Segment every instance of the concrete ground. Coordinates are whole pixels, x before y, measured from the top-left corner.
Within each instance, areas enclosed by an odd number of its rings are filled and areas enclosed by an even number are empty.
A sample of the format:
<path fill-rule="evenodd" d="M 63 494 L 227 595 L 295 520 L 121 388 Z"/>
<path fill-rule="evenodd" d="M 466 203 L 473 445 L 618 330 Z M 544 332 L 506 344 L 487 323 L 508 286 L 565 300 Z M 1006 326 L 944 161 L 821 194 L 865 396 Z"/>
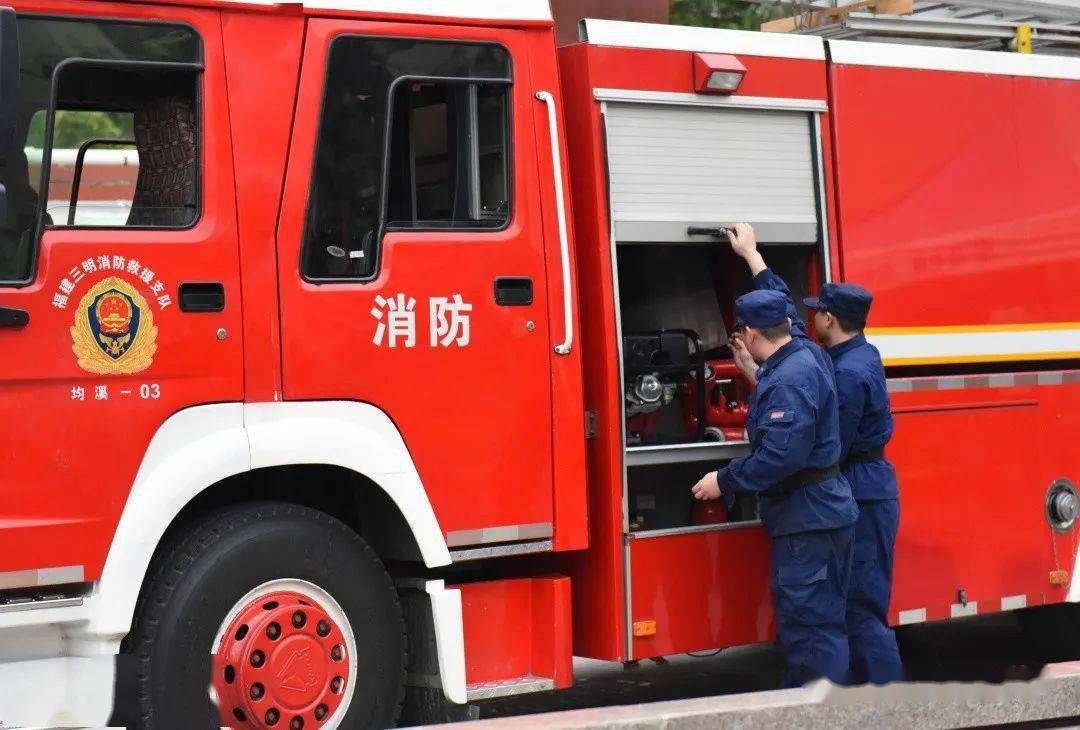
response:
<path fill-rule="evenodd" d="M 748 692 L 775 688 L 781 672 L 781 658 L 771 645 L 752 645 L 704 653 L 700 656 L 683 655 L 669 658 L 661 664 L 646 659 L 632 669 L 625 669 L 621 664 L 583 659 L 575 659 L 576 686 L 567 690 L 491 700 L 479 705 L 481 719 L 603 706 L 624 705 Z M 993 682 L 1034 677 L 1040 668 L 1029 655 L 1030 648 L 1012 614 L 995 614 L 988 616 L 905 628 L 900 636 L 907 665 L 914 678 L 936 681 L 982 681 Z"/>
<path fill-rule="evenodd" d="M 650 660 L 641 661 L 636 669 L 624 669 L 622 664 L 575 658 L 575 687 L 565 690 L 506 698 L 480 703 L 480 718 L 489 718 L 591 707 L 632 704 L 745 692 L 774 688 L 782 666 L 778 654 L 769 645 L 753 645 L 725 650 L 714 655 L 698 658 L 685 655 L 667 658 L 667 664 L 657 664 Z"/>

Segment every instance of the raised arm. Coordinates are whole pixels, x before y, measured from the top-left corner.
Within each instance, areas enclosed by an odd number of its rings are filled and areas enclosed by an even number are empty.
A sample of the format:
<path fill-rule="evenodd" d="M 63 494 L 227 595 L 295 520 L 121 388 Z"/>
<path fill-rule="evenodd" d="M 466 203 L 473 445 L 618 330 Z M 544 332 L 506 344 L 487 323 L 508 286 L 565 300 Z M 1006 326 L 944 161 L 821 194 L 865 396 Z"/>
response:
<path fill-rule="evenodd" d="M 735 254 L 744 259 L 750 269 L 751 273 L 755 278 L 761 273 L 767 270 L 767 265 L 757 248 L 756 235 L 752 226 L 747 223 L 737 223 L 726 234 Z"/>
<path fill-rule="evenodd" d="M 788 285 L 767 266 L 757 247 L 756 235 L 751 225 L 746 223 L 737 223 L 727 235 L 734 252 L 746 262 L 753 277 L 754 288 L 763 290 L 770 289 L 784 294 L 787 300 L 787 314 L 792 322 L 792 334 L 797 337 L 810 338 L 806 324 L 799 316 Z"/>

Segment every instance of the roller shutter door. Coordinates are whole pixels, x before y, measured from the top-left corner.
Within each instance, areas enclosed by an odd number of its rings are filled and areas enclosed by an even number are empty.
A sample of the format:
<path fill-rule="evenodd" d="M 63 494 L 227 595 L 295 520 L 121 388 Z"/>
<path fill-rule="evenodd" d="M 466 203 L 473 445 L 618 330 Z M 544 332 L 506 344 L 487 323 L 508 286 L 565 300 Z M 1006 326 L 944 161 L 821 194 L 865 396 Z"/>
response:
<path fill-rule="evenodd" d="M 720 108 L 643 103 L 607 102 L 605 116 L 612 210 L 618 242 L 685 241 L 688 226 L 715 226 L 745 220 L 754 224 L 762 241 L 778 243 L 812 243 L 818 241 L 819 229 L 813 129 L 809 112 Z"/>

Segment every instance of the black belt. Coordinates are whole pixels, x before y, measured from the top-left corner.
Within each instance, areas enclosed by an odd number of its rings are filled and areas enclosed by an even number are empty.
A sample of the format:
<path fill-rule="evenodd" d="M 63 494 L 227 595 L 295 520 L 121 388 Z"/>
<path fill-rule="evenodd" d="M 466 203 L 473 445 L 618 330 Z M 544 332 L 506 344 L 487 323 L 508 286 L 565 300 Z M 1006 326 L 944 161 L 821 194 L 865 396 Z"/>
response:
<path fill-rule="evenodd" d="M 801 470 L 788 477 L 772 488 L 766 491 L 766 495 L 770 497 L 778 497 L 785 496 L 797 490 L 814 485 L 835 477 L 840 474 L 839 465 L 834 465 L 820 469 L 809 468 Z"/>
<path fill-rule="evenodd" d="M 853 452 L 849 453 L 848 458 L 842 463 L 845 469 L 854 463 L 875 461 L 880 460 L 885 458 L 885 451 L 883 446 L 863 452 Z"/>

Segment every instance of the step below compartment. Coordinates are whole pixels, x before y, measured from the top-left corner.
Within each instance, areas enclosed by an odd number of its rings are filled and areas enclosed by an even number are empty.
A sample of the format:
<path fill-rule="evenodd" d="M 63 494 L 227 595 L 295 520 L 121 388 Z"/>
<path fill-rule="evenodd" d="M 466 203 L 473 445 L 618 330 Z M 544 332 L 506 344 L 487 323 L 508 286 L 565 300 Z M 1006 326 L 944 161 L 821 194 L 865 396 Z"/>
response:
<path fill-rule="evenodd" d="M 455 586 L 461 593 L 465 646 L 467 692 L 469 701 L 568 687 L 572 686 L 572 631 L 570 579 L 564 575 L 473 583 Z"/>
<path fill-rule="evenodd" d="M 706 650 L 770 640 L 775 630 L 768 586 L 769 547 L 767 538 L 759 527 L 734 527 L 730 529 L 701 528 L 707 531 L 667 535 L 631 536 L 629 544 L 632 585 L 632 659 L 638 659 Z"/>

